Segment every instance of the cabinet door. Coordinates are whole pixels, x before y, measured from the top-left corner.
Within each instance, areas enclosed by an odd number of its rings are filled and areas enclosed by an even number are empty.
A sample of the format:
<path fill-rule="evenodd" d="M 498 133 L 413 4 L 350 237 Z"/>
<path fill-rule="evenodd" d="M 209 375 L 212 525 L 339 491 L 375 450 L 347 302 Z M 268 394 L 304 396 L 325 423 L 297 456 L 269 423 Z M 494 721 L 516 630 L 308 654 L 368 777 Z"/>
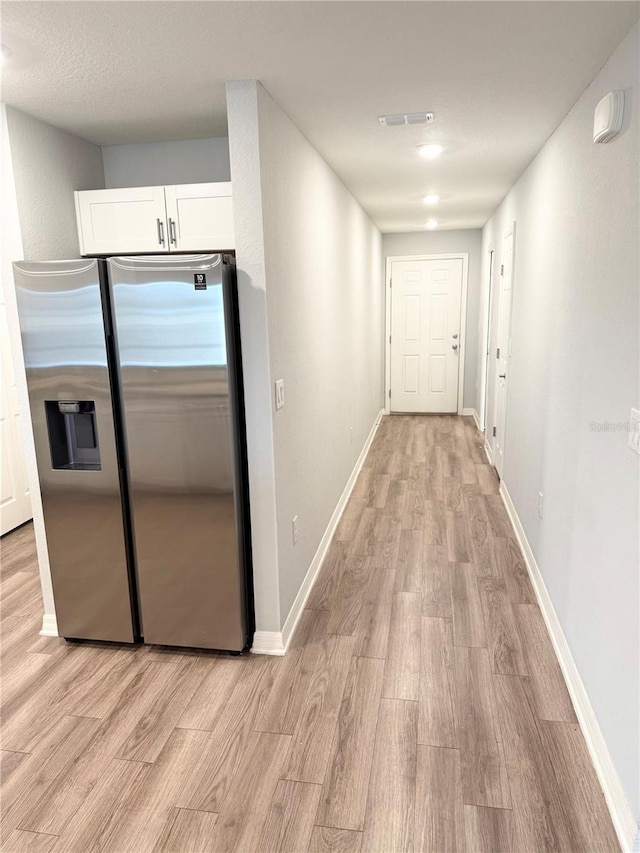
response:
<path fill-rule="evenodd" d="M 75 192 L 81 254 L 86 255 L 147 252 L 163 252 L 169 250 L 168 241 L 164 187 L 139 187 Z"/>
<path fill-rule="evenodd" d="M 218 251 L 235 249 L 231 187 L 231 182 L 169 186 L 165 188 L 171 251 L 191 251 L 195 250 Z"/>

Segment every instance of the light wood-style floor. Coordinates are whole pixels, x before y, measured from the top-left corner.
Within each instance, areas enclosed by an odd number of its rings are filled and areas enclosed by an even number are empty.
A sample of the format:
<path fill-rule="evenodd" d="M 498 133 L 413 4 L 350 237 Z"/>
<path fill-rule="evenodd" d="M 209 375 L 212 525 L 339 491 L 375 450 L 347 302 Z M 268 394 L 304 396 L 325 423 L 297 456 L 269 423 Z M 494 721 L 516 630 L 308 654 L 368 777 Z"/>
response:
<path fill-rule="evenodd" d="M 32 531 L 28 526 L 2 540 L 3 722 L 2 763 L 3 851 L 54 853 L 194 851 L 386 853 L 420 851 L 481 853 L 620 850 L 515 539 L 477 434 L 469 418 L 396 416 L 383 419 L 287 657 L 236 658 L 147 647 L 129 648 L 76 644 L 39 637 L 41 606 Z"/>

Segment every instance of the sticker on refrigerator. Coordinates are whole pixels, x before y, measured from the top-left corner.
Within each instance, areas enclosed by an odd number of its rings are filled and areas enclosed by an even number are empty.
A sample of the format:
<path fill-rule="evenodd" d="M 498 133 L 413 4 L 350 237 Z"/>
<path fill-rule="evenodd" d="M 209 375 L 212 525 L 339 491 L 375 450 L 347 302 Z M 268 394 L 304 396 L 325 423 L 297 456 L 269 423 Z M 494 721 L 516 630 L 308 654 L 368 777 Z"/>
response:
<path fill-rule="evenodd" d="M 196 290 L 207 290 L 206 278 L 206 274 L 202 273 L 194 273 L 194 285 Z"/>

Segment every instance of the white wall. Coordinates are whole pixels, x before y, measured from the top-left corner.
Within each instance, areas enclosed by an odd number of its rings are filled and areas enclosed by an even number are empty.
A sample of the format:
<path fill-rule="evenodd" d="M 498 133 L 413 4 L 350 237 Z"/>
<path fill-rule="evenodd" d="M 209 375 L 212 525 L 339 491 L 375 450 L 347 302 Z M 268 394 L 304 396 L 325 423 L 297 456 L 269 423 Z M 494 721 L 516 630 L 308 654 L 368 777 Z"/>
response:
<path fill-rule="evenodd" d="M 229 145 L 226 137 L 186 140 L 150 143 L 103 146 L 102 150 L 105 176 L 105 187 L 110 188 L 182 184 L 224 181 L 230 181 Z"/>
<path fill-rule="evenodd" d="M 465 354 L 464 379 L 464 397 L 463 404 L 465 408 L 477 408 L 479 397 L 477 390 L 477 366 L 479 339 L 481 275 L 482 232 L 479 228 L 466 230 L 432 231 L 384 234 L 382 240 L 382 248 L 385 259 L 392 256 L 465 253 L 469 254 Z"/>
<path fill-rule="evenodd" d="M 248 386 L 248 418 L 255 428 L 273 429 L 273 481 L 251 482 L 253 509 L 264 512 L 263 488 L 269 501 L 275 488 L 277 588 L 279 592 L 279 629 L 283 626 L 331 517 L 383 402 L 383 302 L 380 234 L 347 189 L 259 83 L 244 80 L 227 86 L 231 164 L 237 232 L 237 262 L 241 273 L 241 318 L 246 371 L 248 347 L 256 349 L 247 332 L 260 314 L 260 352 L 264 352 L 264 318 L 268 327 L 268 364 L 250 378 L 259 384 Z M 275 566 L 266 565 L 254 534 L 254 560 L 257 586 L 262 583 L 267 570 L 273 575 Z M 284 378 L 285 407 L 274 411 L 272 382 Z M 292 542 L 292 519 L 297 514 L 300 533 L 297 545 Z M 249 434 L 250 474 L 253 480 L 255 459 Z M 247 233 L 252 221 L 256 225 L 254 233 Z M 264 441 L 262 453 L 269 455 Z"/>
<path fill-rule="evenodd" d="M 2 215 L 2 283 L 11 335 L 12 353 L 24 435 L 27 474 L 32 500 L 32 507 L 45 614 L 54 618 L 55 612 L 32 430 L 11 263 L 25 258 L 31 260 L 60 259 L 79 256 L 79 252 L 73 190 L 104 187 L 101 148 L 33 118 L 11 107 L 2 108 Z"/>
<path fill-rule="evenodd" d="M 0 206 L 1 223 L 0 240 L 1 262 L 0 268 L 2 293 L 0 299 L 7 314 L 7 323 L 9 330 L 12 361 L 20 411 L 20 420 L 23 433 L 24 459 L 34 521 L 34 526 L 45 613 L 55 613 L 52 590 L 43 515 L 32 430 L 31 426 L 24 364 L 18 324 L 12 265 L 13 261 L 20 260 L 24 258 L 13 167 L 9 138 L 6 106 L 0 105 L 1 131 L 1 167 Z"/>
<path fill-rule="evenodd" d="M 12 107 L 7 107 L 6 112 L 22 238 L 25 258 L 33 260 L 77 258 L 79 250 L 73 190 L 104 188 L 104 176 L 101 149 L 97 146 L 36 119 Z"/>
<path fill-rule="evenodd" d="M 259 91 L 260 142 L 271 378 L 284 378 L 286 406 L 275 414 L 274 423 L 281 615 L 288 613 L 328 523 L 383 402 L 383 305 L 380 233 L 334 173 L 262 87 Z M 301 535 L 295 548 L 292 542 L 292 518 L 297 515 Z"/>
<path fill-rule="evenodd" d="M 483 253 L 496 249 L 496 270 L 501 263 L 502 239 L 512 221 L 517 222 L 504 480 L 528 538 L 636 821 L 640 818 L 639 672 L 640 528 L 640 458 L 627 447 L 627 431 L 596 431 L 591 424 L 620 424 L 628 420 L 630 407 L 640 405 L 639 294 L 639 201 L 638 30 L 635 26 L 516 184 L 484 229 Z M 625 89 L 626 117 L 624 132 L 610 144 L 592 144 L 593 110 L 602 96 L 613 89 Z M 544 518 L 537 518 L 537 492 L 544 494 Z M 489 401 L 489 416 L 493 408 L 493 393 Z"/>
<path fill-rule="evenodd" d="M 273 420 L 266 285 L 258 110 L 258 88 L 253 80 L 227 84 L 227 106 L 234 207 L 234 221 L 244 386 L 251 514 L 256 627 L 258 631 L 279 633 L 281 627 L 275 481 L 275 465 L 273 445 Z"/>

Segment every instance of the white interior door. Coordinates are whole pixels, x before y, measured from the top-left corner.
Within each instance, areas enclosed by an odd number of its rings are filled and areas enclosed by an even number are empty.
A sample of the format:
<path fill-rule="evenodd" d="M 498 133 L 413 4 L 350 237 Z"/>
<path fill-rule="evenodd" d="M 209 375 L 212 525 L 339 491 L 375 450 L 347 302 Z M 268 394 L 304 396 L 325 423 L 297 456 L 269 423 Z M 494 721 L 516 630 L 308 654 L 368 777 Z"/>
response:
<path fill-rule="evenodd" d="M 461 369 L 461 312 L 463 269 L 463 258 L 447 259 L 421 259 L 392 261 L 391 273 L 390 409 L 394 412 L 433 413 L 455 413 L 458 408 L 459 373 Z"/>
<path fill-rule="evenodd" d="M 26 472 L 24 451 L 16 387 L 10 349 L 5 302 L 0 302 L 0 378 L 2 386 L 0 401 L 0 441 L 1 447 L 0 468 L 0 534 L 3 535 L 31 518 L 31 502 Z"/>
<path fill-rule="evenodd" d="M 498 316 L 495 386 L 495 404 L 494 423 L 495 431 L 493 455 L 494 464 L 499 475 L 502 479 L 504 466 L 504 451 L 506 427 L 508 377 L 511 349 L 511 319 L 515 226 L 504 238 L 503 245 Z"/>

